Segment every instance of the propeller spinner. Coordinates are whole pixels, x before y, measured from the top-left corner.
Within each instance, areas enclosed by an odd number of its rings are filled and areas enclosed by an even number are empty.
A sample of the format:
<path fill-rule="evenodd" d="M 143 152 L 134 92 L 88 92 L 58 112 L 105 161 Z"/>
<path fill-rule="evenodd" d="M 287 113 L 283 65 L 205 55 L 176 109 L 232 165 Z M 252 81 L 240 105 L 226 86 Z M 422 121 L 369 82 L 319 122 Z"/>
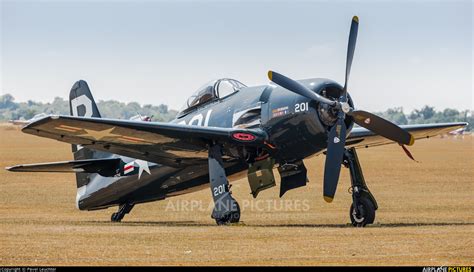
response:
<path fill-rule="evenodd" d="M 349 36 L 346 64 L 345 81 L 343 89 L 337 101 L 330 100 L 314 92 L 300 83 L 288 77 L 273 71 L 268 71 L 268 76 L 271 81 L 290 91 L 318 102 L 326 104 L 337 110 L 337 120 L 329 130 L 324 174 L 323 193 L 325 201 L 332 202 L 336 191 L 340 173 L 341 166 L 345 149 L 346 132 L 347 128 L 344 121 L 347 114 L 352 117 L 355 123 L 379 135 L 403 145 L 411 145 L 415 142 L 413 136 L 398 126 L 374 114 L 361 110 L 355 110 L 347 103 L 347 91 L 349 78 L 354 54 L 358 31 L 359 20 L 357 16 L 353 16 Z"/>

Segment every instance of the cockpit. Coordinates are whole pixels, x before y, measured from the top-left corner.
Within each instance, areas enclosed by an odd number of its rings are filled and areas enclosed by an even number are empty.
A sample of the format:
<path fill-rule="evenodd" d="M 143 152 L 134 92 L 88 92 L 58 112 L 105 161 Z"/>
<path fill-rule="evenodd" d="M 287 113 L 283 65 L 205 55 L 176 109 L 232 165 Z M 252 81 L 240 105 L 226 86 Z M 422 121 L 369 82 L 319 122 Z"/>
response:
<path fill-rule="evenodd" d="M 209 82 L 205 84 L 200 88 L 192 95 L 188 98 L 185 104 L 181 109 L 178 115 L 182 115 L 199 106 L 214 100 L 221 99 L 226 97 L 247 86 L 237 80 L 226 78 L 215 80 Z"/>

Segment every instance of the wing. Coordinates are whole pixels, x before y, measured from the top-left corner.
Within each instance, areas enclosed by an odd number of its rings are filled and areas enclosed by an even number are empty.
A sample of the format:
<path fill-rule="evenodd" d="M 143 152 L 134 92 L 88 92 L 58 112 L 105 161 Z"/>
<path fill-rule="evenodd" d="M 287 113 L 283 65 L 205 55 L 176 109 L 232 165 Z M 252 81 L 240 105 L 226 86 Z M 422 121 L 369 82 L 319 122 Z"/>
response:
<path fill-rule="evenodd" d="M 64 142 L 81 145 L 92 149 L 104 151 L 166 165 L 174 167 L 180 167 L 200 163 L 207 163 L 208 151 L 207 145 L 213 141 L 232 146 L 241 146 L 248 145 L 261 146 L 266 138 L 266 134 L 262 130 L 256 129 L 238 129 L 194 126 L 169 123 L 147 122 L 98 118 L 91 118 L 67 116 L 49 116 L 33 122 L 24 127 L 21 131 L 34 135 L 58 140 Z"/>
<path fill-rule="evenodd" d="M 415 139 L 427 138 L 446 133 L 456 129 L 458 129 L 467 125 L 467 123 L 463 122 L 458 122 L 456 123 L 448 123 L 428 124 L 406 125 L 401 125 L 400 127 L 411 133 Z M 358 127 L 353 129 L 346 141 L 346 146 L 359 148 L 362 147 L 369 147 L 394 143 L 394 142 L 385 138 L 375 134 L 364 128 Z"/>
<path fill-rule="evenodd" d="M 116 169 L 119 169 L 121 159 L 117 158 L 108 158 L 106 159 L 91 159 L 83 160 L 67 161 L 47 163 L 29 164 L 16 165 L 11 167 L 7 167 L 6 170 L 14 172 L 56 172 L 65 173 L 72 172 L 79 173 L 77 172 L 90 173 L 99 173 L 104 176 L 111 176 L 116 174 Z"/>

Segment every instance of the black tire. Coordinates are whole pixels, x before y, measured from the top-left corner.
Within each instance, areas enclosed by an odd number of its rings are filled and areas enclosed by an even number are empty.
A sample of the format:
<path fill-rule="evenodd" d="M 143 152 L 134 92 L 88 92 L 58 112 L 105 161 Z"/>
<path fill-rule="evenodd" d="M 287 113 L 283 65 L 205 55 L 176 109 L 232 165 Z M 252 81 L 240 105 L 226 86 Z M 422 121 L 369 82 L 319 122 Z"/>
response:
<path fill-rule="evenodd" d="M 227 225 L 233 223 L 238 223 L 240 219 L 240 207 L 238 203 L 236 202 L 235 201 L 236 206 L 236 210 L 231 212 L 225 216 L 224 217 L 224 218 L 215 219 L 218 226 L 219 225 Z"/>
<path fill-rule="evenodd" d="M 355 210 L 354 208 L 354 204 L 351 204 L 350 210 L 350 214 L 349 214 L 351 221 L 352 225 L 356 227 L 364 227 L 368 224 L 372 224 L 374 222 L 375 218 L 375 208 L 371 200 L 367 198 L 363 197 L 359 199 L 359 215 L 357 215 Z"/>
<path fill-rule="evenodd" d="M 111 221 L 114 222 L 120 222 L 122 218 L 121 219 L 118 213 L 113 213 L 111 217 Z"/>

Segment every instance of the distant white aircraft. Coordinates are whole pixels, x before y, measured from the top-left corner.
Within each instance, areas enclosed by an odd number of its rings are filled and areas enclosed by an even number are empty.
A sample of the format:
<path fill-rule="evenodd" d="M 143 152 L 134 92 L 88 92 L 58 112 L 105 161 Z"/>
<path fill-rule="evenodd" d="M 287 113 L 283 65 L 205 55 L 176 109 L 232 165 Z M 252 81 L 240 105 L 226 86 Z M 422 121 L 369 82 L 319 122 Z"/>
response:
<path fill-rule="evenodd" d="M 466 131 L 466 127 L 462 127 L 462 128 L 457 129 L 448 133 L 448 135 L 459 135 L 470 134 Z"/>
<path fill-rule="evenodd" d="M 40 113 L 35 115 L 30 119 L 26 120 L 22 117 L 16 120 L 9 120 L 9 123 L 11 123 L 15 125 L 25 125 L 30 123 L 36 120 L 38 120 L 44 117 L 48 116 L 48 114 L 44 113 Z"/>
<path fill-rule="evenodd" d="M 144 115 L 138 114 L 136 115 L 131 117 L 129 120 L 136 121 L 140 121 L 151 122 L 152 120 L 153 115 L 151 116 Z"/>

